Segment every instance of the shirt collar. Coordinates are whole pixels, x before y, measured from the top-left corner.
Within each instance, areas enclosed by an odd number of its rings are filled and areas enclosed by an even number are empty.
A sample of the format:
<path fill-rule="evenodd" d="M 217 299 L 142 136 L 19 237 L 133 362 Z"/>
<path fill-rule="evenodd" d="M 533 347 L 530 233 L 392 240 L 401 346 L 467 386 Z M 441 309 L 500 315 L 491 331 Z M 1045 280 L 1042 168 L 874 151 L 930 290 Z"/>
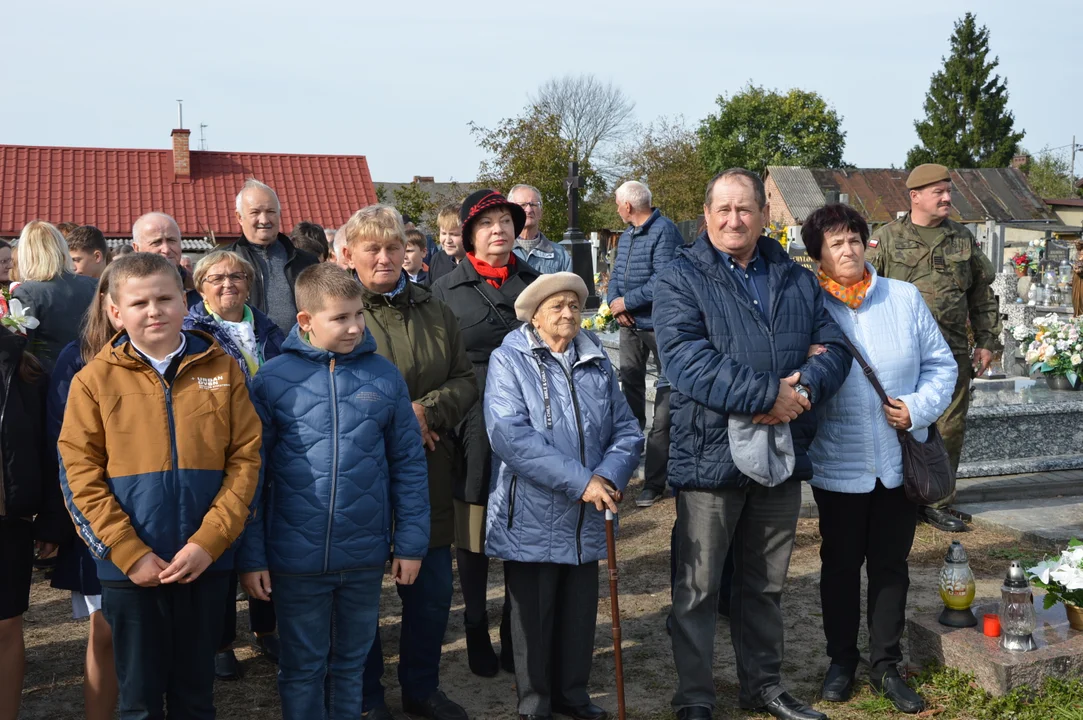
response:
<path fill-rule="evenodd" d="M 153 357 L 148 353 L 138 347 L 133 339 L 129 336 L 129 341 L 134 349 L 142 355 L 152 366 L 159 375 L 164 375 L 166 371 L 175 358 L 185 352 L 187 340 L 184 334 L 180 333 L 181 342 L 178 348 L 164 358 L 159 360 Z"/>
<path fill-rule="evenodd" d="M 760 269 L 766 263 L 762 262 L 757 266 L 756 262 L 764 259 L 757 244 L 746 268 Z M 718 251 L 728 268 L 740 267 L 732 255 L 720 250 Z"/>

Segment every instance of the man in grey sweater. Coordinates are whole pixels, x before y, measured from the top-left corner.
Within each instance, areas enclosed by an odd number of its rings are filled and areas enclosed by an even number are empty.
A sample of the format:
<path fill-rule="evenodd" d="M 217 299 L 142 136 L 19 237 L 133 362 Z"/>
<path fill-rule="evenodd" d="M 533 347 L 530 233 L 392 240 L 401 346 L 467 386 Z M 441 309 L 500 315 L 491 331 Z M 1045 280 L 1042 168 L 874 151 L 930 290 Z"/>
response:
<path fill-rule="evenodd" d="M 272 188 L 254 179 L 248 179 L 238 194 L 236 200 L 236 213 L 243 235 L 241 239 L 226 248 L 239 254 L 251 263 L 256 270 L 256 277 L 252 280 L 249 304 L 267 314 L 285 333 L 289 333 L 296 321 L 297 311 L 294 296 L 294 281 L 303 269 L 319 263 L 318 258 L 294 247 L 288 237 L 280 232 L 281 208 L 277 195 Z"/>

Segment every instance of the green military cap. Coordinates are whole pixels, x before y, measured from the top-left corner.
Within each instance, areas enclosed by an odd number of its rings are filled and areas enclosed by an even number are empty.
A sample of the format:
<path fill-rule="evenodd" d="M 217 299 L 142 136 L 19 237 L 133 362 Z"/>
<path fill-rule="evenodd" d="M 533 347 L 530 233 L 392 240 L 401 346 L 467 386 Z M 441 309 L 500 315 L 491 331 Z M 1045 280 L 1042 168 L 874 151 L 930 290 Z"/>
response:
<path fill-rule="evenodd" d="M 950 181 L 950 174 L 948 168 L 942 165 L 930 163 L 920 165 L 913 169 L 907 179 L 906 183 L 907 189 L 917 189 L 941 181 Z"/>

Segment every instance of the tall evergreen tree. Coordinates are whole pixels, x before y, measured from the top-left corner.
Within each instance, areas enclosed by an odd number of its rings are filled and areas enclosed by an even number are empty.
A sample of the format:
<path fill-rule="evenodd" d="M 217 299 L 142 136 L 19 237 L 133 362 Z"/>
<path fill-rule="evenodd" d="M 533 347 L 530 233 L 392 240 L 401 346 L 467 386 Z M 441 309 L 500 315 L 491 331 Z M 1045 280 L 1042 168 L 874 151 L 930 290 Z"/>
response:
<path fill-rule="evenodd" d="M 923 163 L 936 162 L 952 168 L 1007 167 L 1015 154 L 1025 133 L 1014 131 L 1014 116 L 1007 108 L 1008 94 L 1005 80 L 991 72 L 1000 64 L 997 57 L 989 60 L 989 32 L 986 26 L 977 27 L 975 15 L 969 12 L 955 26 L 955 31 L 950 41 L 952 54 L 944 61 L 944 68 L 933 75 L 924 105 L 926 119 L 914 123 L 921 144 L 912 148 L 907 157 L 906 166 L 910 168 Z"/>

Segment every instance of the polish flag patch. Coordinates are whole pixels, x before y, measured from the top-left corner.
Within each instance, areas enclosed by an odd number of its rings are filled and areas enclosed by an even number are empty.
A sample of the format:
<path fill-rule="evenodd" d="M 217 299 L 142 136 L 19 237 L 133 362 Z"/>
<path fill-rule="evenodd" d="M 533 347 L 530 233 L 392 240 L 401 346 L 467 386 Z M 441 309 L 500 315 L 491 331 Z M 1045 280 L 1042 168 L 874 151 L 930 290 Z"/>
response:
<path fill-rule="evenodd" d="M 870 248 L 874 248 L 878 246 L 878 238 L 872 238 L 869 242 L 869 244 L 868 244 Z"/>

